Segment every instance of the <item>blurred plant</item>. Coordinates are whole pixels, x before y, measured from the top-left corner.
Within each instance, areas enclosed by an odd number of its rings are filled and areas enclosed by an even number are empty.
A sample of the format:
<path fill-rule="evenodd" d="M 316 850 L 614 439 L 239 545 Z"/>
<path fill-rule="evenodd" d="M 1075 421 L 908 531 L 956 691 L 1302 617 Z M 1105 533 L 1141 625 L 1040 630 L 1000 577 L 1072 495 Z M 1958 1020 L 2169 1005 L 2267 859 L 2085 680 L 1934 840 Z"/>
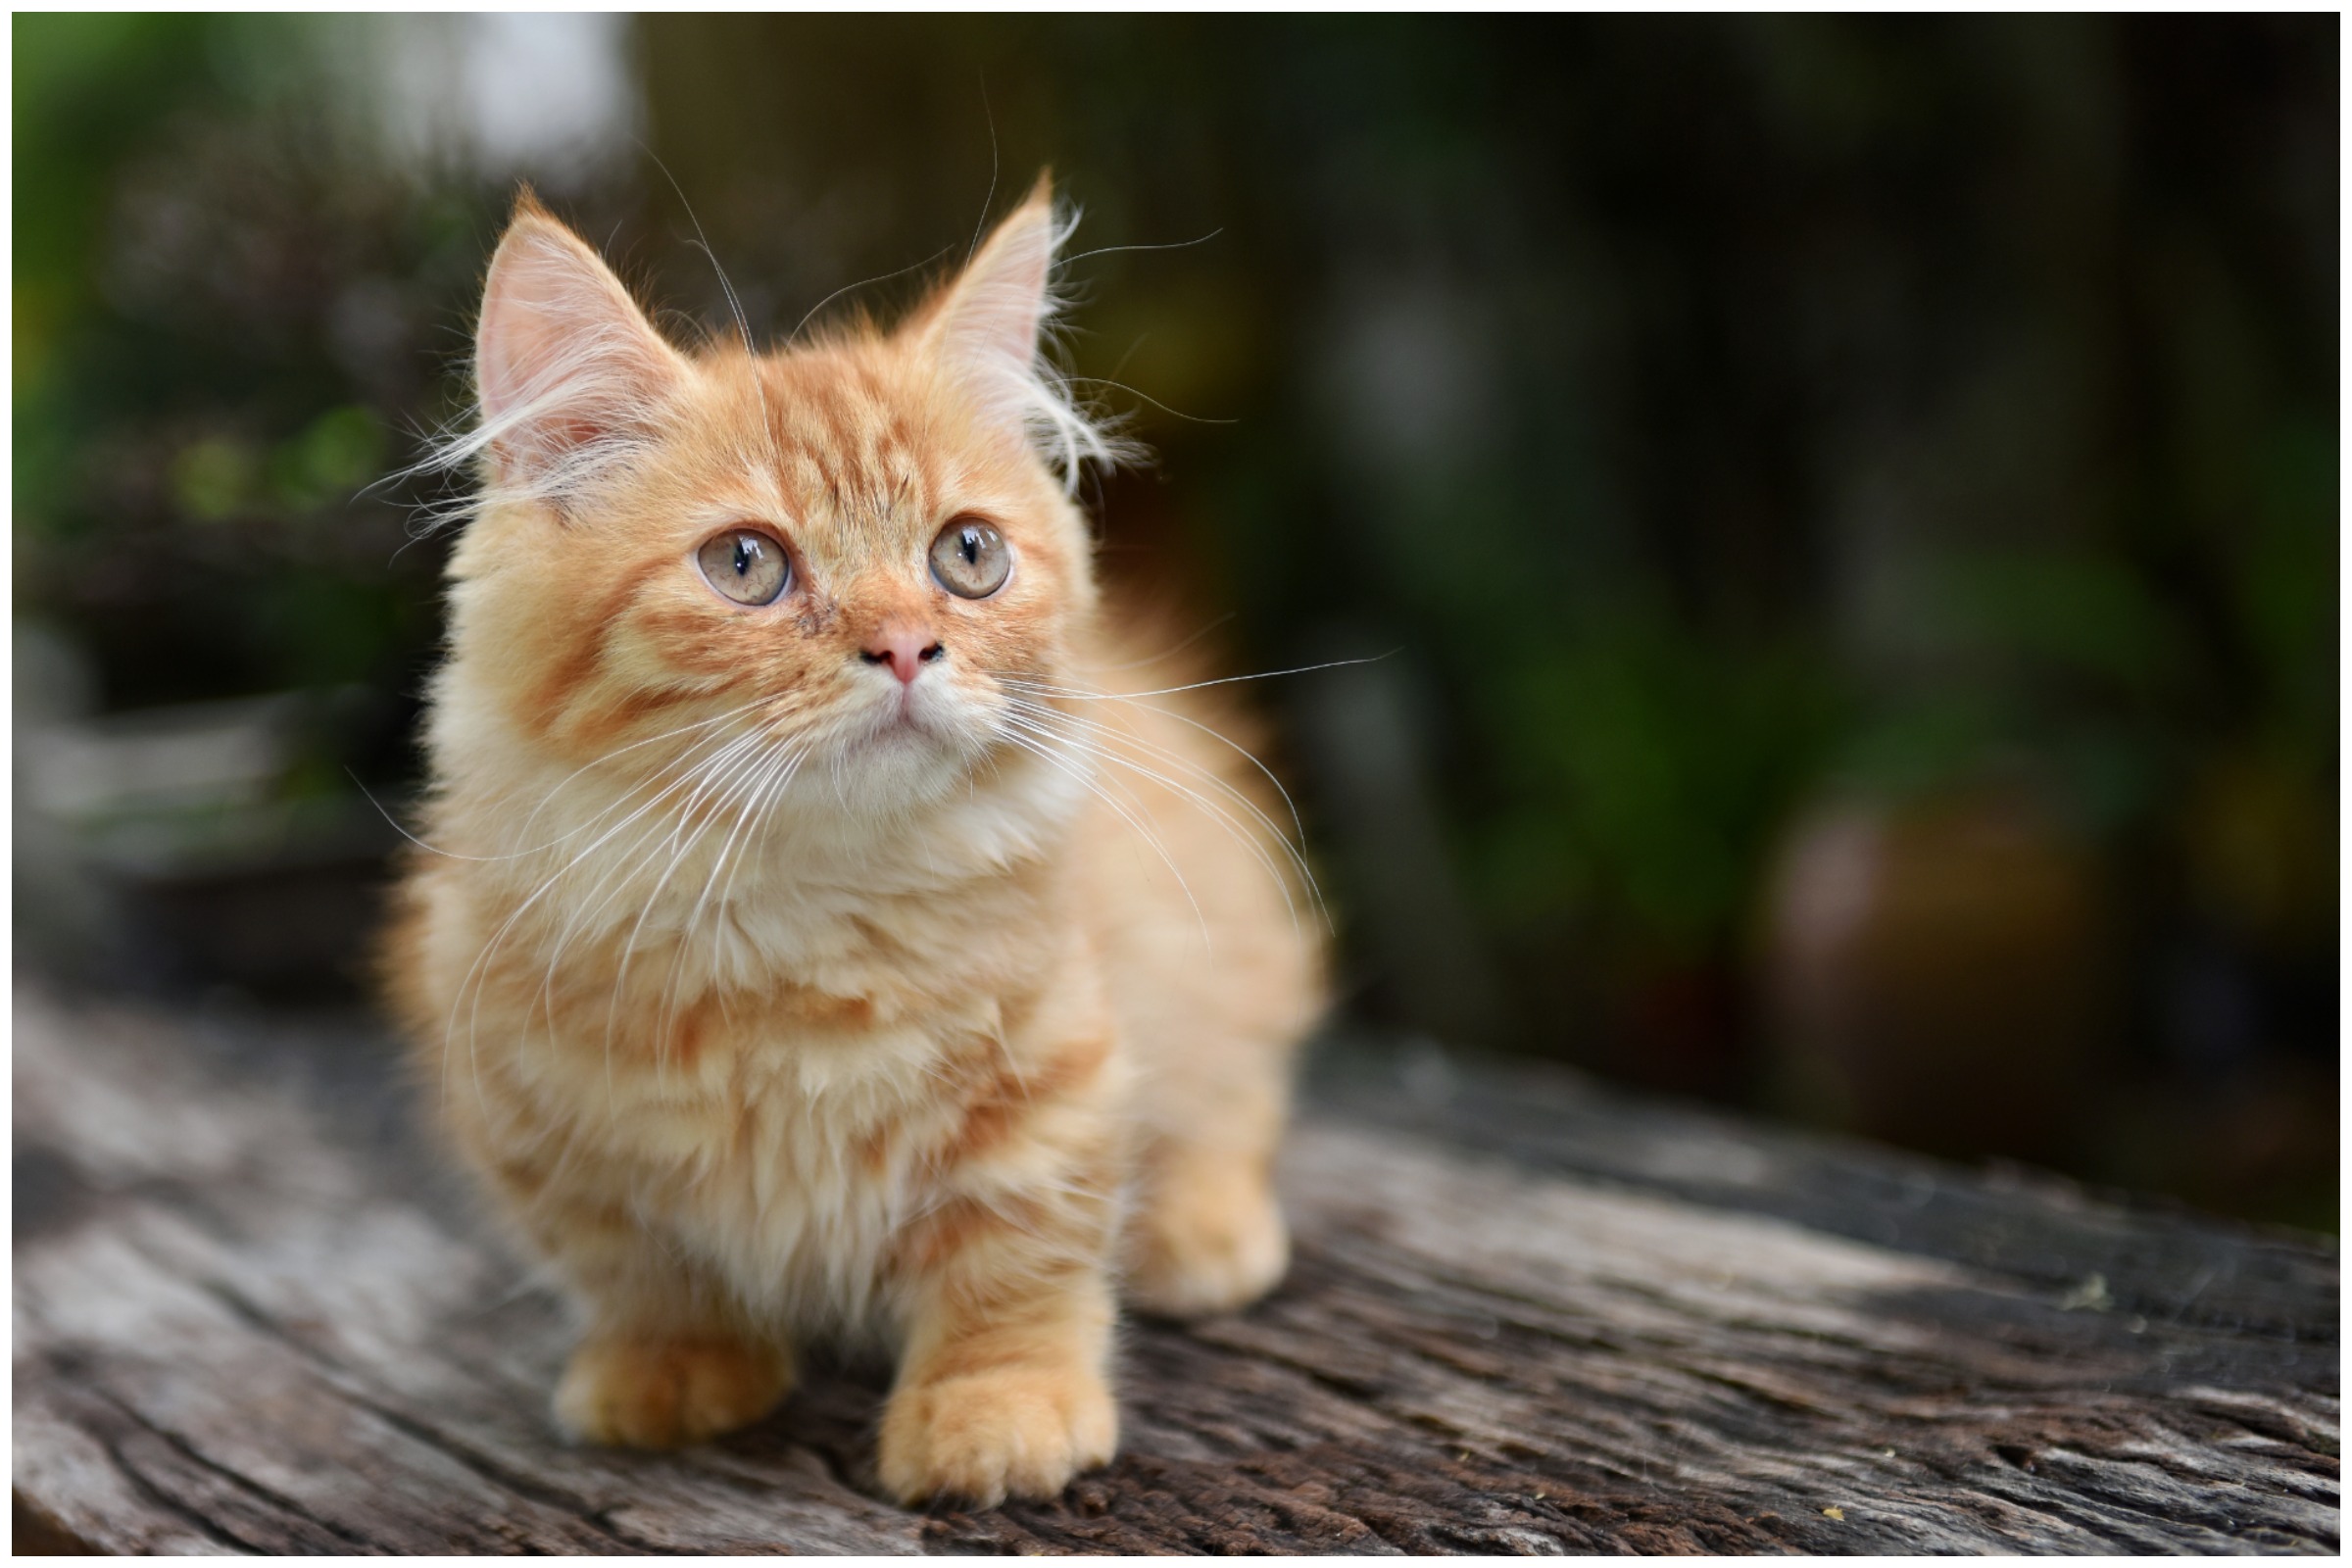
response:
<path fill-rule="evenodd" d="M 1809 778 L 1837 715 L 1831 674 L 1818 656 L 1793 643 L 1748 651 L 1714 647 L 1658 612 L 1627 608 L 1604 612 L 1527 656 L 1488 685 L 1483 724 L 1499 739 L 1500 782 L 1531 808 L 1490 823 L 1482 847 L 1483 890 L 1499 914 L 1542 915 L 1565 906 L 1610 912 L 1626 929 L 1688 958 L 1705 956 L 1726 938 L 1744 911 L 1756 867 L 1796 788 Z"/>
<path fill-rule="evenodd" d="M 443 180 L 423 186 L 382 156 L 356 106 L 328 91 L 347 34 L 306 18 L 21 17 L 15 31 L 19 191 L 16 526 L 19 603 L 89 650 L 109 708 L 360 680 L 386 694 L 369 770 L 401 769 L 404 698 L 431 645 L 437 547 L 410 549 L 398 503 L 364 492 L 400 451 L 400 436 L 456 405 L 448 337 L 503 193 Z"/>

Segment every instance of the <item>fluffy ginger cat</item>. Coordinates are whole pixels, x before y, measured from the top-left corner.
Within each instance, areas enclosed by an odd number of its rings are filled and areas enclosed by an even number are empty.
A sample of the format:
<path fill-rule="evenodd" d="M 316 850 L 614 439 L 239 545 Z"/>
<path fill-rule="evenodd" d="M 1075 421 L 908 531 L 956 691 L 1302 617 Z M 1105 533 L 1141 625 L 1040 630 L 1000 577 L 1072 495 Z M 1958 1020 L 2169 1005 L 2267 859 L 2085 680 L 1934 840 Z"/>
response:
<path fill-rule="evenodd" d="M 1118 1298 L 1172 1316 L 1239 1307 L 1276 1284 L 1289 1252 L 1271 1183 L 1293 1047 L 1320 1007 L 1320 957 L 1296 862 L 1247 756 L 1215 734 L 1202 693 L 1164 676 L 1113 692 L 1102 679 L 1151 664 L 1098 589 L 1087 523 L 1070 497 L 1081 464 L 1109 455 L 1040 352 L 1059 227 L 1044 180 L 964 268 L 894 331 L 859 324 L 802 347 L 672 346 L 592 249 L 525 194 L 490 266 L 475 345 L 480 425 L 452 452 L 480 468 L 482 490 L 451 565 L 449 652 L 432 687 L 428 816 L 385 954 L 390 992 L 464 1154 L 582 1306 L 585 1328 L 555 1396 L 560 1423 L 584 1441 L 651 1446 L 692 1443 L 761 1418 L 791 1388 L 796 1347 L 818 1339 L 886 1348 L 898 1368 L 878 1436 L 878 1477 L 900 1500 L 1052 1495 L 1116 1446 L 1109 1364 Z"/>

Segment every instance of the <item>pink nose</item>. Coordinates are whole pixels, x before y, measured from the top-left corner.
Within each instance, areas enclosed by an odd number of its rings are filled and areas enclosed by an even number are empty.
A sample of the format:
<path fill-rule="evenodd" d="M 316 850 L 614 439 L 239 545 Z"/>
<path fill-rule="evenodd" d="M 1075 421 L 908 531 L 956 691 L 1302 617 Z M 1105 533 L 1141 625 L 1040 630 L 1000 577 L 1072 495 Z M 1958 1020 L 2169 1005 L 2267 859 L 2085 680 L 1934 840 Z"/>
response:
<path fill-rule="evenodd" d="M 883 629 L 870 638 L 859 656 L 868 664 L 888 664 L 901 682 L 912 684 L 922 665 L 944 658 L 945 648 L 926 630 L 892 625 Z"/>

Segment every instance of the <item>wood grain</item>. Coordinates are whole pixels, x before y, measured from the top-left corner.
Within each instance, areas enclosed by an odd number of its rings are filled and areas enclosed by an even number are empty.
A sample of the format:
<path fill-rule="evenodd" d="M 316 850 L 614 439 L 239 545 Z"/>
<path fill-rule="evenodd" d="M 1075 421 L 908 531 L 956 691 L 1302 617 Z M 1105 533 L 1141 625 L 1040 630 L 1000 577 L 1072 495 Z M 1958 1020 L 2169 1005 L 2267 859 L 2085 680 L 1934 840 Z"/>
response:
<path fill-rule="evenodd" d="M 911 1514 L 878 1499 L 869 1473 L 881 1372 L 820 1365 L 775 1419 L 721 1444 L 653 1457 L 565 1446 L 545 1412 L 567 1334 L 560 1301 L 492 1236 L 425 1140 L 387 1045 L 365 1020 L 161 1014 L 20 990 L 16 1009 L 15 1521 L 19 1549 L 254 1552 L 1305 1551 L 2333 1551 L 2338 1542 L 2336 1253 L 2325 1243 L 2106 1202 L 2044 1178 L 1983 1175 L 1609 1095 L 1556 1073 L 1354 1050 L 1326 1056 L 1285 1163 L 1299 1258 L 1286 1287 L 1251 1312 L 1191 1328 L 1133 1323 L 1124 1331 L 1122 1457 L 1053 1504 Z"/>

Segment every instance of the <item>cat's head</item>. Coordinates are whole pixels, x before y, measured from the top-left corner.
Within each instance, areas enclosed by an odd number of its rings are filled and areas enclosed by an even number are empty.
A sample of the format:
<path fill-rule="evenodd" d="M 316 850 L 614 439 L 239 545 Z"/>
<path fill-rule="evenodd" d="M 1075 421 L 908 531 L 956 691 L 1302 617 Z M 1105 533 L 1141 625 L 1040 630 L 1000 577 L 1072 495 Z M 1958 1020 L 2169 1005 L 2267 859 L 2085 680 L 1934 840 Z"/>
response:
<path fill-rule="evenodd" d="M 472 698 L 556 762 L 638 768 L 696 755 L 744 789 L 791 764 L 840 805 L 887 814 L 943 795 L 1020 752 L 1020 704 L 1068 681 L 1071 649 L 1098 601 L 1088 531 L 1069 495 L 1081 463 L 1107 455 L 1105 441 L 1071 405 L 1041 350 L 1059 225 L 1044 180 L 959 272 L 893 331 L 860 325 L 762 355 L 730 338 L 689 353 L 666 341 L 593 249 L 525 196 L 490 267 L 475 344 L 481 423 L 466 444 L 484 466 L 484 496 L 454 564 L 455 650 Z"/>

